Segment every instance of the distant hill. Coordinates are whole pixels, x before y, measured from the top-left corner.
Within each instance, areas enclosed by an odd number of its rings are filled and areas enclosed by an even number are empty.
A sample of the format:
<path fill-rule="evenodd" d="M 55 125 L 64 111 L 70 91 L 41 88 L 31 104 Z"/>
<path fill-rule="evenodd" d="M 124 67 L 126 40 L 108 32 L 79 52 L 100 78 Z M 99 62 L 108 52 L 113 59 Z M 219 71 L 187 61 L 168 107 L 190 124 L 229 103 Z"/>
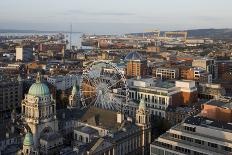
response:
<path fill-rule="evenodd" d="M 208 38 L 217 39 L 228 40 L 232 40 L 232 29 L 195 29 L 191 30 L 178 30 L 181 31 L 187 31 L 188 33 L 188 37 L 195 38 L 193 37 L 200 38 Z M 143 36 L 143 33 L 129 33 L 131 34 L 139 36 Z M 166 31 L 161 31 L 160 34 L 162 36 L 165 34 L 163 33 L 168 31 Z M 153 34 L 149 32 L 147 33 L 145 34 Z"/>
<path fill-rule="evenodd" d="M 194 30 L 187 30 L 188 34 L 188 37 L 199 37 L 208 38 L 219 39 L 232 40 L 232 29 L 196 29 Z"/>

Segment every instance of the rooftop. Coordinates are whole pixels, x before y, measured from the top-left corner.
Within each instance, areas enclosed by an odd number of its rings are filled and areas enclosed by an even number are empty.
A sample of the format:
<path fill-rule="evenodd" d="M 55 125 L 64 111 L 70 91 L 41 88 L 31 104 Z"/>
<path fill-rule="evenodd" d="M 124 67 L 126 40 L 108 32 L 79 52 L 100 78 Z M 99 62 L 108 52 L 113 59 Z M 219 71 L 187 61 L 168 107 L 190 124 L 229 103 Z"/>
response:
<path fill-rule="evenodd" d="M 83 116 L 80 120 L 81 122 L 89 124 L 94 126 L 98 126 L 105 127 L 103 128 L 114 130 L 118 128 L 121 125 L 117 123 L 117 112 L 113 111 L 106 110 L 94 107 L 90 107 Z"/>
<path fill-rule="evenodd" d="M 125 61 L 143 61 L 144 60 L 138 52 L 134 51 L 135 52 L 131 52 L 125 57 Z"/>
<path fill-rule="evenodd" d="M 229 132 L 232 132 L 232 123 L 226 123 L 219 121 L 212 120 L 201 116 L 191 116 L 187 118 L 186 118 L 184 122 L 184 123 L 198 126 L 206 127 L 210 128 L 214 128 L 218 130 L 225 130 Z"/>
<path fill-rule="evenodd" d="M 81 127 L 76 127 L 78 128 L 74 129 L 84 133 L 89 134 L 98 134 L 98 131 L 96 129 L 86 126 L 79 126 Z"/>
<path fill-rule="evenodd" d="M 232 106 L 232 101 L 228 99 L 213 99 L 209 101 L 204 104 L 216 106 L 219 107 L 230 108 L 231 110 Z"/>

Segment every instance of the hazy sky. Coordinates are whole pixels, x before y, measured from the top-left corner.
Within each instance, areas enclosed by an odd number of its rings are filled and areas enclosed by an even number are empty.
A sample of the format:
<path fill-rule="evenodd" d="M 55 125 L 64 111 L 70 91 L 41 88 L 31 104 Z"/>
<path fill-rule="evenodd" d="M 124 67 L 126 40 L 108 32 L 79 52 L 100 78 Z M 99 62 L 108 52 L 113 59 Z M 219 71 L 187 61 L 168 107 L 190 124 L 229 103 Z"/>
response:
<path fill-rule="evenodd" d="M 147 29 L 175 30 L 197 28 L 232 28 L 232 0 L 0 0 L 0 29 L 25 29 L 48 30 L 69 30 L 70 23 L 73 23 L 73 29 L 77 31 L 95 33 L 113 33 L 136 32 L 141 32 Z"/>

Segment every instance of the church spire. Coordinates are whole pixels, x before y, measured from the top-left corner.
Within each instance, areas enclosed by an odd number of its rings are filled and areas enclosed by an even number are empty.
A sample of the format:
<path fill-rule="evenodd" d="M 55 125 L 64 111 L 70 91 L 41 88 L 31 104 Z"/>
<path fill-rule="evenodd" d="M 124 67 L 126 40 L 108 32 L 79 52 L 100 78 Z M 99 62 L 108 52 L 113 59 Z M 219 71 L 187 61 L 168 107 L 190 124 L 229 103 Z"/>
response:
<path fill-rule="evenodd" d="M 75 82 L 72 89 L 72 95 L 77 95 L 77 93 L 76 82 Z"/>
<path fill-rule="evenodd" d="M 139 105 L 139 109 L 146 109 L 146 106 L 144 98 L 143 97 L 140 101 Z"/>
<path fill-rule="evenodd" d="M 41 73 L 39 72 L 38 71 L 36 78 L 36 83 L 41 83 L 42 79 Z"/>

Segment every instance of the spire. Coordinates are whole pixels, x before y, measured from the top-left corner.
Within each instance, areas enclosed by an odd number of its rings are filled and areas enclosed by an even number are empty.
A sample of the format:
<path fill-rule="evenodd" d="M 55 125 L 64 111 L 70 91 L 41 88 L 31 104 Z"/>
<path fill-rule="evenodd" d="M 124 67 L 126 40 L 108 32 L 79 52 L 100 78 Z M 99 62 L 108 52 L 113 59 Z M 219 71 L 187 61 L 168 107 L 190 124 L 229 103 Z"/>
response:
<path fill-rule="evenodd" d="M 17 82 L 22 82 L 22 79 L 20 74 L 19 73 L 17 80 L 19 81 Z"/>
<path fill-rule="evenodd" d="M 36 78 L 36 83 L 41 83 L 42 79 L 41 73 L 39 72 L 38 71 Z"/>
<path fill-rule="evenodd" d="M 146 109 L 146 106 L 144 98 L 143 97 L 140 101 L 139 105 L 139 109 L 140 108 Z"/>
<path fill-rule="evenodd" d="M 76 82 L 75 82 L 72 89 L 72 95 L 77 95 L 77 93 Z"/>

